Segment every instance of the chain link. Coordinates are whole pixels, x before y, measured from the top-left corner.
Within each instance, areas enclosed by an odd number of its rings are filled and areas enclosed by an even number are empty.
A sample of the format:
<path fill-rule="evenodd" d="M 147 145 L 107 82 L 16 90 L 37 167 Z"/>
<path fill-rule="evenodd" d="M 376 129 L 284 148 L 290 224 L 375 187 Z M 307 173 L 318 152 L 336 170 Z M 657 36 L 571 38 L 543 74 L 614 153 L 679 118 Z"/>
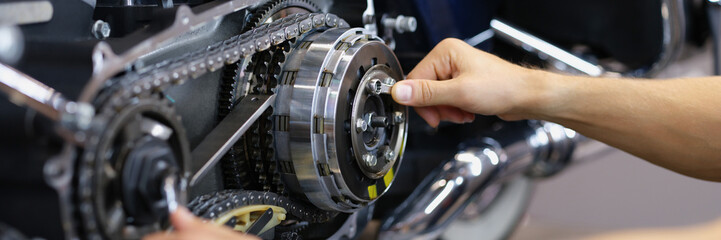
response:
<path fill-rule="evenodd" d="M 299 37 L 313 30 L 324 28 L 344 27 L 348 26 L 346 22 L 333 14 L 325 13 L 311 13 L 307 14 L 295 14 L 259 27 L 247 32 L 210 45 L 207 49 L 201 49 L 174 59 L 161 62 L 154 65 L 151 70 L 143 72 L 131 72 L 118 79 L 123 86 L 116 92 L 109 103 L 111 108 L 121 108 L 127 101 L 122 101 L 133 97 L 150 94 L 155 90 L 162 90 L 174 85 L 180 85 L 190 78 L 196 78 L 210 71 L 220 70 L 224 65 L 235 63 L 241 59 L 268 49 L 272 46 L 276 46 L 286 41 Z"/>
<path fill-rule="evenodd" d="M 189 53 L 182 56 L 155 64 L 146 71 L 131 71 L 113 80 L 110 85 L 105 88 L 106 93 L 101 96 L 96 103 L 99 110 L 93 121 L 95 126 L 87 131 L 88 136 L 83 161 L 84 171 L 80 171 L 78 196 L 80 201 L 79 209 L 86 238 L 92 239 L 102 239 L 101 227 L 96 220 L 97 213 L 92 200 L 93 193 L 94 167 L 96 163 L 96 148 L 106 131 L 104 127 L 122 111 L 133 104 L 133 99 L 158 99 L 153 97 L 169 87 L 175 85 L 180 85 L 190 78 L 196 78 L 208 72 L 219 70 L 227 64 L 234 64 L 242 58 L 246 58 L 295 38 L 301 38 L 306 34 L 316 30 L 338 27 L 348 27 L 347 23 L 333 14 L 317 13 L 292 15 L 271 23 L 259 26 L 250 31 L 210 45 L 206 48 Z M 167 104 L 167 110 L 172 112 L 175 108 L 165 100 L 161 100 L 158 105 L 162 107 Z M 288 206 L 292 212 L 299 207 L 288 200 L 284 200 Z M 308 211 L 295 212 L 302 216 L 309 215 Z M 321 215 L 314 214 L 312 218 L 327 219 Z"/>

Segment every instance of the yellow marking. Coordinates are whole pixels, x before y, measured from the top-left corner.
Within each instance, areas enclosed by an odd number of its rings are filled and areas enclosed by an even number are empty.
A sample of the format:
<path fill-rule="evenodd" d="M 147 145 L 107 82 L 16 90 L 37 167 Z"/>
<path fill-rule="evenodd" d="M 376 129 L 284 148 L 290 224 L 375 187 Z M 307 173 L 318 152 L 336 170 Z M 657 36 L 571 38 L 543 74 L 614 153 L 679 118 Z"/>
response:
<path fill-rule="evenodd" d="M 394 170 L 391 166 L 391 168 L 388 172 L 383 178 L 386 188 L 389 186 L 394 177 Z"/>
<path fill-rule="evenodd" d="M 368 186 L 368 191 L 370 199 L 375 199 L 377 196 L 377 189 L 376 185 L 372 185 Z"/>
<path fill-rule="evenodd" d="M 268 205 L 251 205 L 242 207 L 223 213 L 215 219 L 212 220 L 214 225 L 221 226 L 228 222 L 231 218 L 235 217 L 237 222 L 233 228 L 236 231 L 244 232 L 269 208 L 273 209 L 273 217 L 259 233 L 263 233 L 280 224 L 286 217 L 287 212 L 284 208 Z"/>

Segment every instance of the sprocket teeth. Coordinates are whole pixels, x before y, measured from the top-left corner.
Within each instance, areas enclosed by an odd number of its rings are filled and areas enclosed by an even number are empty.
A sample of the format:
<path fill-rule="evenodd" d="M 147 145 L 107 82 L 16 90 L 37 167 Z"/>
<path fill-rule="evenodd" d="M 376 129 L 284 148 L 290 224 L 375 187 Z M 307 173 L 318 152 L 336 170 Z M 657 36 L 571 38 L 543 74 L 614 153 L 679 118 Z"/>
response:
<path fill-rule="evenodd" d="M 273 130 L 274 122 L 273 108 L 271 106 L 251 127 L 245 135 L 246 142 L 242 143 L 238 142 L 233 148 L 245 148 L 245 158 L 238 156 L 231 156 L 225 160 L 235 163 L 226 165 L 231 169 L 223 170 L 226 187 L 234 186 L 236 188 L 241 188 L 251 190 L 273 191 L 281 195 L 287 195 L 277 165 L 275 154 Z M 249 81 L 249 94 L 273 94 L 278 84 L 278 79 L 282 71 L 281 64 L 286 61 L 286 54 L 292 50 L 291 43 L 297 39 L 291 39 L 265 51 L 254 54 L 244 69 Z M 302 0 L 273 0 L 260 6 L 252 13 L 248 15 L 243 31 L 250 31 L 262 20 L 277 12 L 276 9 L 296 6 L 311 6 L 313 12 L 318 8 L 310 2 Z M 232 105 L 223 105 L 218 108 L 224 112 L 227 108 L 232 110 Z M 223 89 L 222 96 L 227 96 L 227 89 Z M 232 171 L 242 172 L 236 174 Z"/>

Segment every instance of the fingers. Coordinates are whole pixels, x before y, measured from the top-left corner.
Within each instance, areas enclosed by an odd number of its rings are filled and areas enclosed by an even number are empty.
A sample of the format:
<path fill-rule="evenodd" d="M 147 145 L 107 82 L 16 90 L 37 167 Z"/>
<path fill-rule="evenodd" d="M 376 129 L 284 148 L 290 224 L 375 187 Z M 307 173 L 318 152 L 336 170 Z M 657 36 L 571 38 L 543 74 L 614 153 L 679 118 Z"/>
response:
<path fill-rule="evenodd" d="M 394 100 L 401 104 L 411 106 L 418 106 L 453 105 L 455 104 L 459 93 L 461 92 L 456 81 L 450 80 L 445 81 L 427 80 L 405 80 L 399 82 L 394 85 L 391 92 Z"/>
<path fill-rule="evenodd" d="M 466 122 L 466 116 L 465 112 L 459 109 L 454 107 L 444 106 L 439 106 L 437 107 L 441 117 L 441 121 L 447 121 L 458 124 L 461 124 Z"/>
<path fill-rule="evenodd" d="M 458 72 L 458 63 L 460 63 L 460 55 L 458 54 L 458 50 L 463 48 L 468 45 L 461 40 L 457 39 L 449 38 L 442 41 L 420 62 L 417 65 L 408 75 L 408 78 L 413 79 L 419 79 L 442 80 L 454 78 L 454 77 Z"/>
<path fill-rule="evenodd" d="M 441 120 L 440 115 L 436 107 L 417 107 L 415 108 L 414 108 L 417 114 L 426 121 L 428 125 L 434 128 L 436 128 L 439 124 Z"/>
<path fill-rule="evenodd" d="M 203 224 L 203 222 L 195 217 L 189 210 L 183 207 L 179 207 L 175 212 L 171 214 L 170 220 L 176 230 L 180 231 L 193 228 Z"/>
<path fill-rule="evenodd" d="M 260 238 L 249 235 L 244 235 L 243 233 L 234 231 L 231 229 L 224 226 L 216 226 L 212 224 L 202 222 L 185 208 L 180 208 L 171 215 L 171 221 L 175 229 L 175 231 L 168 233 L 162 232 L 149 235 L 143 238 L 146 240 L 193 240 L 197 239 L 222 240 L 255 240 Z"/>
<path fill-rule="evenodd" d="M 459 124 L 468 123 L 473 122 L 475 118 L 474 114 L 464 111 L 455 107 L 447 106 L 431 106 L 427 107 L 416 107 L 415 110 L 419 116 L 421 116 L 430 126 L 435 128 L 439 125 L 440 121 L 448 121 Z"/>

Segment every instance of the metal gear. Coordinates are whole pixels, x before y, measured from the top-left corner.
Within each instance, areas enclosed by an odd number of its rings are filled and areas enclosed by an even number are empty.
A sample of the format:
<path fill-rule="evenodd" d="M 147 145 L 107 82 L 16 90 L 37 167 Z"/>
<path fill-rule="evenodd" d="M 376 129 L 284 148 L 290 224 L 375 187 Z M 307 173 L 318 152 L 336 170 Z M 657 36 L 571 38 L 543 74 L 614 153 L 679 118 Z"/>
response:
<path fill-rule="evenodd" d="M 133 191 L 139 193 L 139 197 L 152 200 L 159 195 L 166 195 L 167 205 L 154 201 L 144 207 L 159 208 L 183 205 L 185 177 L 190 174 L 187 169 L 190 162 L 190 154 L 185 132 L 174 109 L 174 100 L 163 93 L 168 87 L 182 85 L 186 80 L 196 78 L 210 71 L 219 70 L 223 65 L 236 63 L 240 57 L 248 57 L 315 30 L 347 26 L 346 22 L 331 14 L 295 14 L 269 24 L 265 24 L 253 30 L 212 45 L 207 49 L 200 49 L 191 53 L 155 64 L 153 71 L 130 71 L 118 77 L 105 81 L 106 85 L 92 101 L 97 111 L 88 130 L 75 133 L 76 140 L 83 143 L 75 171 L 77 175 L 73 181 L 73 199 L 79 207 L 71 209 L 81 222 L 78 228 L 82 237 L 88 239 L 136 239 L 165 227 L 167 217 L 151 215 L 152 223 L 139 224 L 138 220 L 125 212 L 125 197 L 122 186 L 117 179 L 122 178 L 124 167 L 134 168 L 138 165 L 126 166 L 124 159 L 117 156 L 136 156 L 140 158 L 158 156 L 156 151 L 142 148 L 136 153 L 134 147 L 150 142 L 155 147 L 173 149 L 160 154 L 165 157 L 169 151 L 173 153 L 172 159 L 178 159 L 182 174 L 174 178 L 149 178 L 153 180 L 164 179 L 163 189 L 152 191 L 143 188 L 154 184 L 138 184 Z M 150 169 L 141 164 L 138 169 L 148 169 L 152 172 L 164 172 L 169 164 L 151 165 Z M 167 145 L 141 137 L 147 135 L 166 140 Z M 144 118 L 149 120 L 151 128 L 142 128 Z M 156 211 L 135 211 L 142 214 L 159 213 Z M 309 216 L 309 211 L 302 211 L 299 216 Z M 171 202 L 169 196 L 182 197 Z M 125 127 L 129 123 L 141 125 Z M 125 131 L 125 129 L 141 131 Z M 147 176 L 129 174 L 133 176 Z"/>
<path fill-rule="evenodd" d="M 169 176 L 175 186 L 184 186 L 182 176 L 190 160 L 190 155 L 184 129 L 180 123 L 180 119 L 174 112 L 171 101 L 159 92 L 145 97 L 134 98 L 134 101 L 119 109 L 106 107 L 94 118 L 94 122 L 78 168 L 78 185 L 77 198 L 79 202 L 79 212 L 88 239 L 109 238 L 136 239 L 148 233 L 160 230 L 166 222 L 169 206 L 166 197 L 160 192 Z M 177 189 L 175 193 L 183 195 L 184 189 Z"/>
<path fill-rule="evenodd" d="M 285 195 L 286 191 L 277 167 L 273 142 L 273 111 L 270 107 L 251 128 L 231 149 L 224 157 L 222 164 L 225 188 L 270 191 Z M 265 51 L 254 54 L 243 70 L 239 71 L 244 65 L 243 61 L 226 68 L 221 85 L 221 89 L 219 119 L 225 116 L 233 106 L 233 102 L 237 100 L 240 91 L 244 90 L 246 94 L 272 94 L 278 82 L 282 64 L 291 50 L 291 40 L 272 47 Z M 248 15 L 244 30 L 249 31 L 261 24 L 271 22 L 284 15 L 294 12 L 283 13 L 289 9 L 296 9 L 295 14 L 299 11 L 315 12 L 319 9 L 310 2 L 303 0 L 275 0 L 264 4 Z M 248 89 L 242 89 L 245 85 Z"/>

